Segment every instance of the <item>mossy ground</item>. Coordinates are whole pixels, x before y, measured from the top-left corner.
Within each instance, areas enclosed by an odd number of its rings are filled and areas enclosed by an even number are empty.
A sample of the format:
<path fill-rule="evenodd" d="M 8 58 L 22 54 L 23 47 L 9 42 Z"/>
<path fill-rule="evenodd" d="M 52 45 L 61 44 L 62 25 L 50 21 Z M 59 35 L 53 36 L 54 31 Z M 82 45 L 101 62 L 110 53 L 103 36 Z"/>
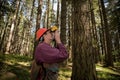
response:
<path fill-rule="evenodd" d="M 7 79 L 8 78 L 4 78 L 12 75 L 16 77 L 15 79 L 10 79 L 13 80 L 30 80 L 30 76 L 31 60 L 32 60 L 31 57 L 26 56 L 14 55 L 0 55 L 0 80 L 4 79 L 3 80 Z M 120 64 L 118 63 L 114 64 L 117 66 L 113 67 L 102 67 L 102 65 L 97 64 L 96 67 L 97 73 L 97 77 L 98 75 L 99 80 L 120 80 Z M 70 80 L 71 75 L 72 71 L 72 65 L 73 64 L 69 63 L 70 64 L 65 67 L 60 67 L 59 76 L 59 80 Z M 9 74 L 7 76 L 7 73 L 11 73 Z"/>

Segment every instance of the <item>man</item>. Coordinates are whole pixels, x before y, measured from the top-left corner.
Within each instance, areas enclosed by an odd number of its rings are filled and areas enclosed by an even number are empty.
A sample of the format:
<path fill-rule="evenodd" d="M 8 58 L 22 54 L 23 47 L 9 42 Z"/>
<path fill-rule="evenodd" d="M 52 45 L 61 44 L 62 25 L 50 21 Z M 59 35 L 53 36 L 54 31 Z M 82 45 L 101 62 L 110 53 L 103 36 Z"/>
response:
<path fill-rule="evenodd" d="M 44 74 L 40 69 L 37 80 L 57 80 L 58 72 L 58 63 L 62 62 L 63 61 L 68 58 L 68 55 L 66 50 L 64 46 L 61 41 L 59 31 L 57 30 L 53 32 L 52 30 L 51 32 L 51 29 L 42 28 L 38 30 L 36 34 L 36 39 L 39 40 L 42 38 L 43 38 L 43 42 L 39 43 L 37 47 L 36 46 L 35 55 L 35 60 L 38 65 L 42 65 L 44 69 L 43 68 Z M 55 40 L 57 45 L 56 49 L 55 47 L 52 47 L 51 43 L 54 39 Z"/>

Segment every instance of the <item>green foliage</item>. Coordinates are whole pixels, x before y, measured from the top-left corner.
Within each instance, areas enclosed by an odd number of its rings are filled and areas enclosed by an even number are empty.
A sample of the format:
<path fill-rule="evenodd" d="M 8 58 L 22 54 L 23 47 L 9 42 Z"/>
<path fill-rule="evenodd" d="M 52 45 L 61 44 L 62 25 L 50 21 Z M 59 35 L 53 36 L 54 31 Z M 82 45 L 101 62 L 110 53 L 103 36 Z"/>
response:
<path fill-rule="evenodd" d="M 114 56 L 118 56 L 120 52 L 120 50 L 115 50 L 112 52 Z"/>
<path fill-rule="evenodd" d="M 120 62 L 115 62 L 114 65 L 119 68 L 120 66 Z"/>
<path fill-rule="evenodd" d="M 108 1 L 108 5 L 107 9 L 108 19 L 110 27 L 110 30 L 115 31 L 117 31 L 120 24 L 120 17 L 119 19 L 120 13 L 120 0 L 111 0 L 113 1 Z"/>
<path fill-rule="evenodd" d="M 66 67 L 62 68 L 64 67 L 60 68 L 59 75 L 58 79 L 61 80 L 69 80 L 71 76 L 71 68 Z"/>
<path fill-rule="evenodd" d="M 97 72 L 99 80 L 120 80 L 120 76 L 118 75 L 111 74 L 104 72 L 99 71 Z"/>
<path fill-rule="evenodd" d="M 117 50 L 112 51 L 113 56 L 115 57 L 115 61 L 120 61 L 120 58 L 119 60 L 120 56 L 119 57 L 120 53 L 120 50 L 119 49 L 115 49 Z"/>
<path fill-rule="evenodd" d="M 0 1 L 1 5 L 0 11 L 4 14 L 9 14 L 7 13 L 14 12 L 15 11 L 14 7 L 12 5 L 13 1 L 12 3 L 11 0 L 2 0 Z M 10 5 L 10 3 L 11 3 L 11 4 Z"/>

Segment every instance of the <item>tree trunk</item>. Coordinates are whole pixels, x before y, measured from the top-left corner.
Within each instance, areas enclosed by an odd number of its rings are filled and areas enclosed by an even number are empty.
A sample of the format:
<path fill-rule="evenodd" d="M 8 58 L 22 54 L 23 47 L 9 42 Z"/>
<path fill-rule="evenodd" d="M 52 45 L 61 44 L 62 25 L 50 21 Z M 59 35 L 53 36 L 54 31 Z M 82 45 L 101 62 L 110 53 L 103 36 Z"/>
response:
<path fill-rule="evenodd" d="M 42 22 L 44 28 L 46 25 L 45 20 L 46 22 L 46 10 L 43 15 Z"/>
<path fill-rule="evenodd" d="M 28 29 L 27 33 L 28 31 L 27 43 L 26 52 L 29 53 L 30 51 L 29 47 L 30 49 L 29 45 L 30 47 L 30 33 L 31 35 L 30 31 L 32 26 L 34 26 L 32 24 L 33 18 L 33 14 L 35 13 L 33 13 L 35 5 L 35 0 L 33 0 L 32 5 L 30 17 L 30 20 Z"/>
<path fill-rule="evenodd" d="M 33 11 L 35 6 L 35 0 L 33 0 L 31 12 L 30 19 L 30 25 L 29 26 L 33 25 L 32 24 L 32 23 L 33 17 L 32 19 L 33 15 Z"/>
<path fill-rule="evenodd" d="M 103 0 L 100 0 L 102 11 L 103 18 L 105 30 L 105 41 L 106 47 L 105 45 L 106 50 L 105 59 L 105 66 L 113 66 L 112 52 L 112 44 L 110 36 L 111 36 L 109 32 L 108 24 L 107 19 L 106 13 L 105 9 L 104 2 Z"/>
<path fill-rule="evenodd" d="M 4 44 L 5 36 L 9 22 L 10 18 L 9 20 L 10 16 L 9 14 L 7 17 L 8 20 L 5 25 L 2 33 L 4 34 L 1 36 L 0 44 L 1 46 L 0 47 L 0 51 L 3 52 L 4 50 L 3 48 Z"/>
<path fill-rule="evenodd" d="M 13 32 L 15 27 L 15 23 L 18 15 L 18 13 L 20 6 L 20 0 L 18 0 L 16 6 L 16 10 L 12 20 L 11 28 L 8 40 L 6 48 L 6 52 L 4 53 L 9 54 L 10 47 L 11 45 L 11 41 L 13 36 Z"/>
<path fill-rule="evenodd" d="M 3 31 L 4 21 L 4 15 L 2 15 L 0 19 L 0 42 L 1 40 L 3 35 L 4 29 Z"/>
<path fill-rule="evenodd" d="M 49 25 L 49 10 L 50 0 L 48 0 L 47 4 L 47 8 L 46 19 L 46 26 L 48 29 Z"/>
<path fill-rule="evenodd" d="M 92 4 L 93 0 L 89 0 L 90 4 L 91 14 L 91 20 L 92 26 L 91 24 L 92 28 L 92 36 L 93 40 L 92 38 L 93 51 L 96 64 L 97 63 L 99 59 L 99 55 L 98 46 L 97 42 L 98 42 L 96 30 L 96 25 L 94 13 L 93 9 L 94 11 L 93 6 L 93 2 Z"/>
<path fill-rule="evenodd" d="M 66 14 L 67 16 L 66 12 L 67 12 L 66 0 L 62 0 L 61 5 L 61 29 L 60 27 L 61 31 L 61 34 L 60 34 L 62 42 L 62 43 L 66 45 Z"/>
<path fill-rule="evenodd" d="M 59 25 L 59 0 L 58 0 L 57 5 L 57 12 L 56 15 L 57 13 L 56 19 L 56 23 L 58 27 Z"/>
<path fill-rule="evenodd" d="M 105 35 L 104 24 L 102 12 L 101 7 L 100 1 L 98 0 L 99 10 L 100 19 L 101 21 L 101 25 L 99 27 L 100 40 L 101 45 L 101 49 L 102 55 L 101 53 L 102 58 L 101 56 L 102 60 L 101 58 L 101 63 L 104 63 L 105 60 L 104 57 L 105 59 L 104 55 L 106 54 L 105 43 Z"/>
<path fill-rule="evenodd" d="M 90 15 L 89 10 L 90 10 L 88 5 L 88 3 L 89 5 L 88 0 L 80 1 L 82 0 L 72 0 L 73 8 L 73 12 L 72 17 L 73 15 L 73 33 L 72 44 L 73 48 L 72 46 L 73 56 L 73 60 L 72 75 L 71 80 L 97 80 L 96 74 L 95 65 L 93 57 L 93 54 L 92 49 L 93 51 L 91 39 L 90 35 L 91 37 L 90 26 Z"/>
<path fill-rule="evenodd" d="M 52 5 L 50 12 L 51 10 L 50 14 L 51 12 L 50 17 L 51 18 L 50 21 L 51 26 L 55 21 L 55 17 L 54 10 L 54 0 L 52 0 L 52 2 L 51 7 Z"/>
<path fill-rule="evenodd" d="M 66 15 L 67 11 L 66 0 L 61 0 L 61 22 L 60 26 L 61 24 L 60 28 L 61 26 L 60 31 L 61 33 L 60 34 L 61 40 L 63 44 L 67 47 L 66 42 L 67 38 L 66 40 L 66 17 L 67 13 Z M 61 64 L 64 66 L 67 65 L 67 61 L 65 61 Z"/>
<path fill-rule="evenodd" d="M 13 37 L 11 38 L 13 38 L 11 42 L 11 44 L 12 44 L 10 49 L 10 53 L 20 53 L 20 50 L 17 48 L 19 48 L 19 44 L 18 44 L 20 40 L 19 34 L 20 30 L 20 26 L 19 26 L 21 22 L 21 17 L 17 17 L 19 18 L 16 18 L 15 29 L 14 27 Z M 23 11 L 23 5 L 19 10 L 20 12 L 18 13 L 22 13 Z M 20 14 L 18 14 L 22 16 L 24 15 Z M 21 10 L 20 11 L 20 9 L 21 9 Z"/>
<path fill-rule="evenodd" d="M 20 47 L 20 55 L 24 55 L 24 51 L 25 39 L 24 39 L 26 35 L 26 29 L 25 31 L 26 27 L 25 29 L 26 25 L 26 22 L 24 22 L 24 24 L 22 33 L 21 37 L 22 36 Z"/>
<path fill-rule="evenodd" d="M 33 57 L 34 60 L 34 54 L 36 47 L 37 46 L 39 41 L 36 41 L 36 33 L 37 31 L 40 27 L 40 23 L 42 11 L 41 6 L 42 8 L 42 0 L 38 0 L 38 6 L 37 13 L 36 24 L 36 28 L 34 41 L 34 44 Z"/>
<path fill-rule="evenodd" d="M 70 11 L 67 12 L 68 18 L 67 16 L 68 24 L 67 22 L 68 30 L 68 36 L 67 34 L 68 38 L 68 45 L 67 45 L 69 52 L 69 60 L 72 61 L 72 53 L 71 55 L 72 51 L 72 31 L 71 26 L 72 28 L 72 24 L 71 20 L 72 22 L 71 13 L 70 15 L 71 9 L 71 5 L 69 5 L 69 9 Z"/>
<path fill-rule="evenodd" d="M 51 11 L 53 11 L 54 5 L 54 0 L 52 0 L 52 2 L 51 7 L 52 5 Z"/>

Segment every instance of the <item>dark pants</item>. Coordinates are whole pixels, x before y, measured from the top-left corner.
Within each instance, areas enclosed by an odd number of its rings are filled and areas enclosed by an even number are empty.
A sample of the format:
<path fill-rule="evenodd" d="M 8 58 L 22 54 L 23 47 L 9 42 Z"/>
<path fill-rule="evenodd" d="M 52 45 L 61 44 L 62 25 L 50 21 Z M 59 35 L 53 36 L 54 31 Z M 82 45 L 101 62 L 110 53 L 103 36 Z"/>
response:
<path fill-rule="evenodd" d="M 47 70 L 46 73 L 45 80 L 57 80 L 58 76 L 58 72 L 54 72 Z"/>

